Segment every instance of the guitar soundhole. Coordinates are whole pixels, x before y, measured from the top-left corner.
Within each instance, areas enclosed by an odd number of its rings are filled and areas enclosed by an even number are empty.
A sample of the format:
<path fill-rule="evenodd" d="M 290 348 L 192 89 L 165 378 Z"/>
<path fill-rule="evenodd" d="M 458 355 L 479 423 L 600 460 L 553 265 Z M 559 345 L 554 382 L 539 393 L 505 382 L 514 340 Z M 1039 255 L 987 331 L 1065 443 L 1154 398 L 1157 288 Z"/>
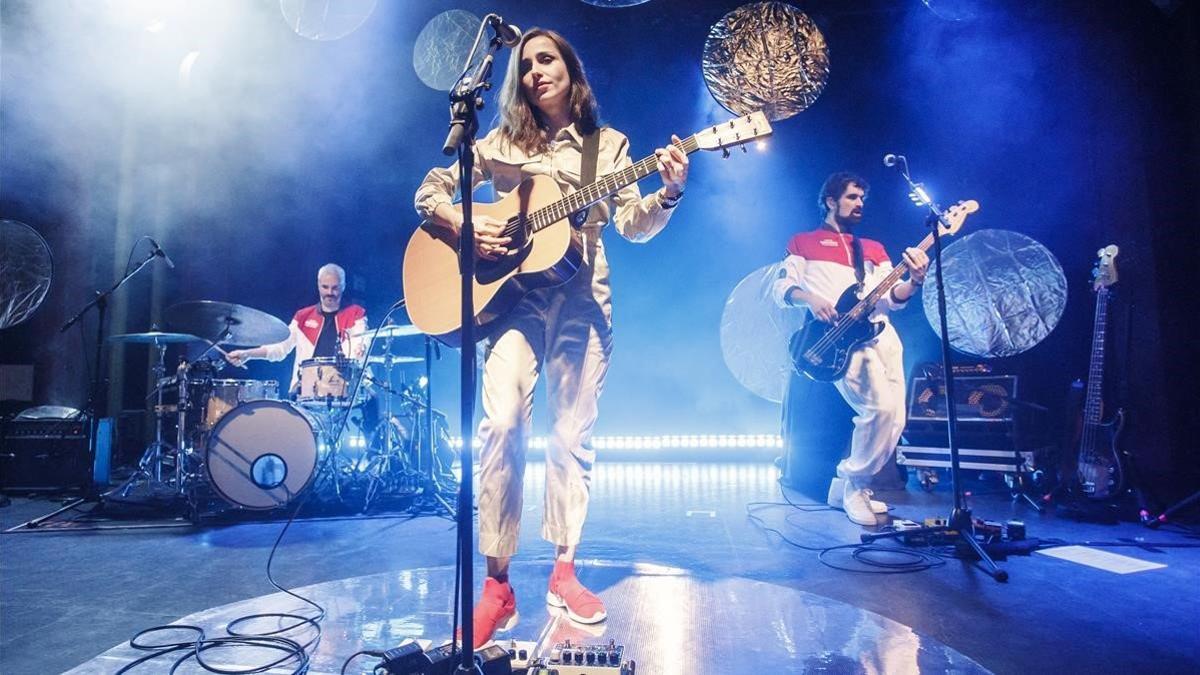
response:
<path fill-rule="evenodd" d="M 529 231 L 528 224 L 523 214 L 518 214 L 507 221 L 505 232 L 513 239 L 509 245 L 509 249 L 525 249 L 529 244 Z"/>

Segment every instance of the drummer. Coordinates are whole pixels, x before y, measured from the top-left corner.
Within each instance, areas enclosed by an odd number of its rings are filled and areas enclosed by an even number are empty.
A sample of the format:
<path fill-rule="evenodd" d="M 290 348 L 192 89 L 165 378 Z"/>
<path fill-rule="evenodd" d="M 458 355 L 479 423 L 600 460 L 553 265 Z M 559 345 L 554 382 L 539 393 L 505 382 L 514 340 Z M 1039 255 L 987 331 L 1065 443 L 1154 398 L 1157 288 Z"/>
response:
<path fill-rule="evenodd" d="M 296 355 L 289 390 L 294 393 L 298 390 L 300 365 L 307 359 L 321 357 L 344 357 L 363 360 L 367 339 L 361 336 L 367 329 L 366 309 L 356 304 L 341 306 L 345 285 L 345 270 L 331 262 L 321 267 L 317 273 L 319 304 L 302 308 L 295 313 L 289 327 L 289 336 L 281 342 L 228 352 L 227 359 L 234 365 L 239 366 L 252 359 L 283 360 L 295 349 Z"/>

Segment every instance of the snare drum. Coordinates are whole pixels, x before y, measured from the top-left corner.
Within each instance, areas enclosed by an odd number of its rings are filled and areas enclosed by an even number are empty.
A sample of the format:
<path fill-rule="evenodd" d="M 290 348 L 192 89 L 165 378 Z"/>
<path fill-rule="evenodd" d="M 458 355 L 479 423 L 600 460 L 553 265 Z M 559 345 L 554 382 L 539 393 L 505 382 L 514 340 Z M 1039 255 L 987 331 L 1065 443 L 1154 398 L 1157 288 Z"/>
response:
<path fill-rule="evenodd" d="M 313 481 L 318 464 L 321 423 L 318 418 L 290 402 L 261 400 L 240 405 L 223 416 L 208 435 L 205 448 L 205 466 L 211 485 L 218 494 L 231 503 L 249 509 L 271 509 L 285 506 L 308 488 Z"/>
<path fill-rule="evenodd" d="M 222 379 L 207 379 L 194 382 L 197 389 L 196 400 L 202 406 L 203 412 L 199 417 L 199 426 L 202 431 L 208 431 L 214 428 L 225 414 L 240 404 L 260 400 L 278 400 L 278 383 L 274 380 Z"/>
<path fill-rule="evenodd" d="M 335 407 L 346 407 L 350 404 L 349 397 L 361 370 L 360 365 L 355 361 L 343 358 L 327 357 L 319 357 L 302 361 L 299 368 L 300 391 L 296 401 L 302 404 L 317 404 Z"/>

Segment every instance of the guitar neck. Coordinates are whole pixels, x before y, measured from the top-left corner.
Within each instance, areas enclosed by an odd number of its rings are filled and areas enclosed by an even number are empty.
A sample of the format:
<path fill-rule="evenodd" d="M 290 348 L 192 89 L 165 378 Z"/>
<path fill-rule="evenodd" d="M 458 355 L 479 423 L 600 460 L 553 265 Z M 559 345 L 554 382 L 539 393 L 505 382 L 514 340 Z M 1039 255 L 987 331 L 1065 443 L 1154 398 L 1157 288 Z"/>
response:
<path fill-rule="evenodd" d="M 608 174 L 553 203 L 528 214 L 528 220 L 534 232 L 549 226 L 562 220 L 571 214 L 584 209 L 602 200 L 626 186 L 634 183 L 658 171 L 656 155 L 652 154 L 632 164 L 625 169 Z M 675 144 L 688 155 L 699 149 L 695 134 Z"/>
<path fill-rule="evenodd" d="M 1092 346 L 1083 421 L 1087 425 L 1096 425 L 1100 423 L 1102 403 L 1102 386 L 1103 380 L 1108 291 L 1108 287 L 1101 287 L 1097 292 Z"/>
<path fill-rule="evenodd" d="M 864 297 L 860 301 L 847 315 L 849 320 L 858 320 L 869 313 L 885 292 L 889 291 L 908 270 L 908 264 L 902 259 L 894 267 L 892 271 Z M 933 243 L 933 236 L 930 232 L 916 247 L 925 252 Z"/>

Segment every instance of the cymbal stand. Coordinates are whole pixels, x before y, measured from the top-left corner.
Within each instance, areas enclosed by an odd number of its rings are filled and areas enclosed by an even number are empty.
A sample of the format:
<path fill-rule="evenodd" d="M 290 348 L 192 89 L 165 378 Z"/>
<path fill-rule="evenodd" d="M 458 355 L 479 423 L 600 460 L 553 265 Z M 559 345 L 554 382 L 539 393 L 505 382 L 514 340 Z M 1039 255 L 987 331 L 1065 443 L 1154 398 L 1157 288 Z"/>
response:
<path fill-rule="evenodd" d="M 181 496 L 187 497 L 185 464 L 187 455 L 194 449 L 189 447 L 187 440 L 187 411 L 189 404 L 189 383 L 188 374 L 191 363 L 182 358 L 176 370 L 176 379 L 178 391 L 176 445 L 174 478 L 176 493 Z"/>
<path fill-rule="evenodd" d="M 368 511 L 372 503 L 387 487 L 385 483 L 390 480 L 395 481 L 399 473 L 401 479 L 407 478 L 414 474 L 409 458 L 403 455 L 405 438 L 393 438 L 394 427 L 393 423 L 394 417 L 393 398 L 403 396 L 403 392 L 396 391 L 391 385 L 391 377 L 394 365 L 390 350 L 385 348 L 385 356 L 383 360 L 384 376 L 382 380 L 369 375 L 365 376 L 371 384 L 383 392 L 384 409 L 381 413 L 379 423 L 371 433 L 371 437 L 367 442 L 367 450 L 382 433 L 381 452 L 368 462 L 365 472 L 369 477 L 362 511 Z M 410 447 L 412 442 L 411 438 L 407 440 Z"/>
<path fill-rule="evenodd" d="M 166 384 L 165 377 L 165 354 L 168 344 L 155 342 L 157 357 L 153 370 L 156 385 L 154 394 L 155 398 L 154 412 L 155 422 L 155 438 L 146 448 L 139 461 L 137 471 L 115 492 L 123 497 L 127 497 L 131 490 L 141 480 L 145 480 L 148 485 L 161 485 L 163 481 L 163 460 L 167 449 L 176 449 L 170 444 L 165 442 L 163 436 L 163 421 L 165 416 L 163 393 Z"/>

